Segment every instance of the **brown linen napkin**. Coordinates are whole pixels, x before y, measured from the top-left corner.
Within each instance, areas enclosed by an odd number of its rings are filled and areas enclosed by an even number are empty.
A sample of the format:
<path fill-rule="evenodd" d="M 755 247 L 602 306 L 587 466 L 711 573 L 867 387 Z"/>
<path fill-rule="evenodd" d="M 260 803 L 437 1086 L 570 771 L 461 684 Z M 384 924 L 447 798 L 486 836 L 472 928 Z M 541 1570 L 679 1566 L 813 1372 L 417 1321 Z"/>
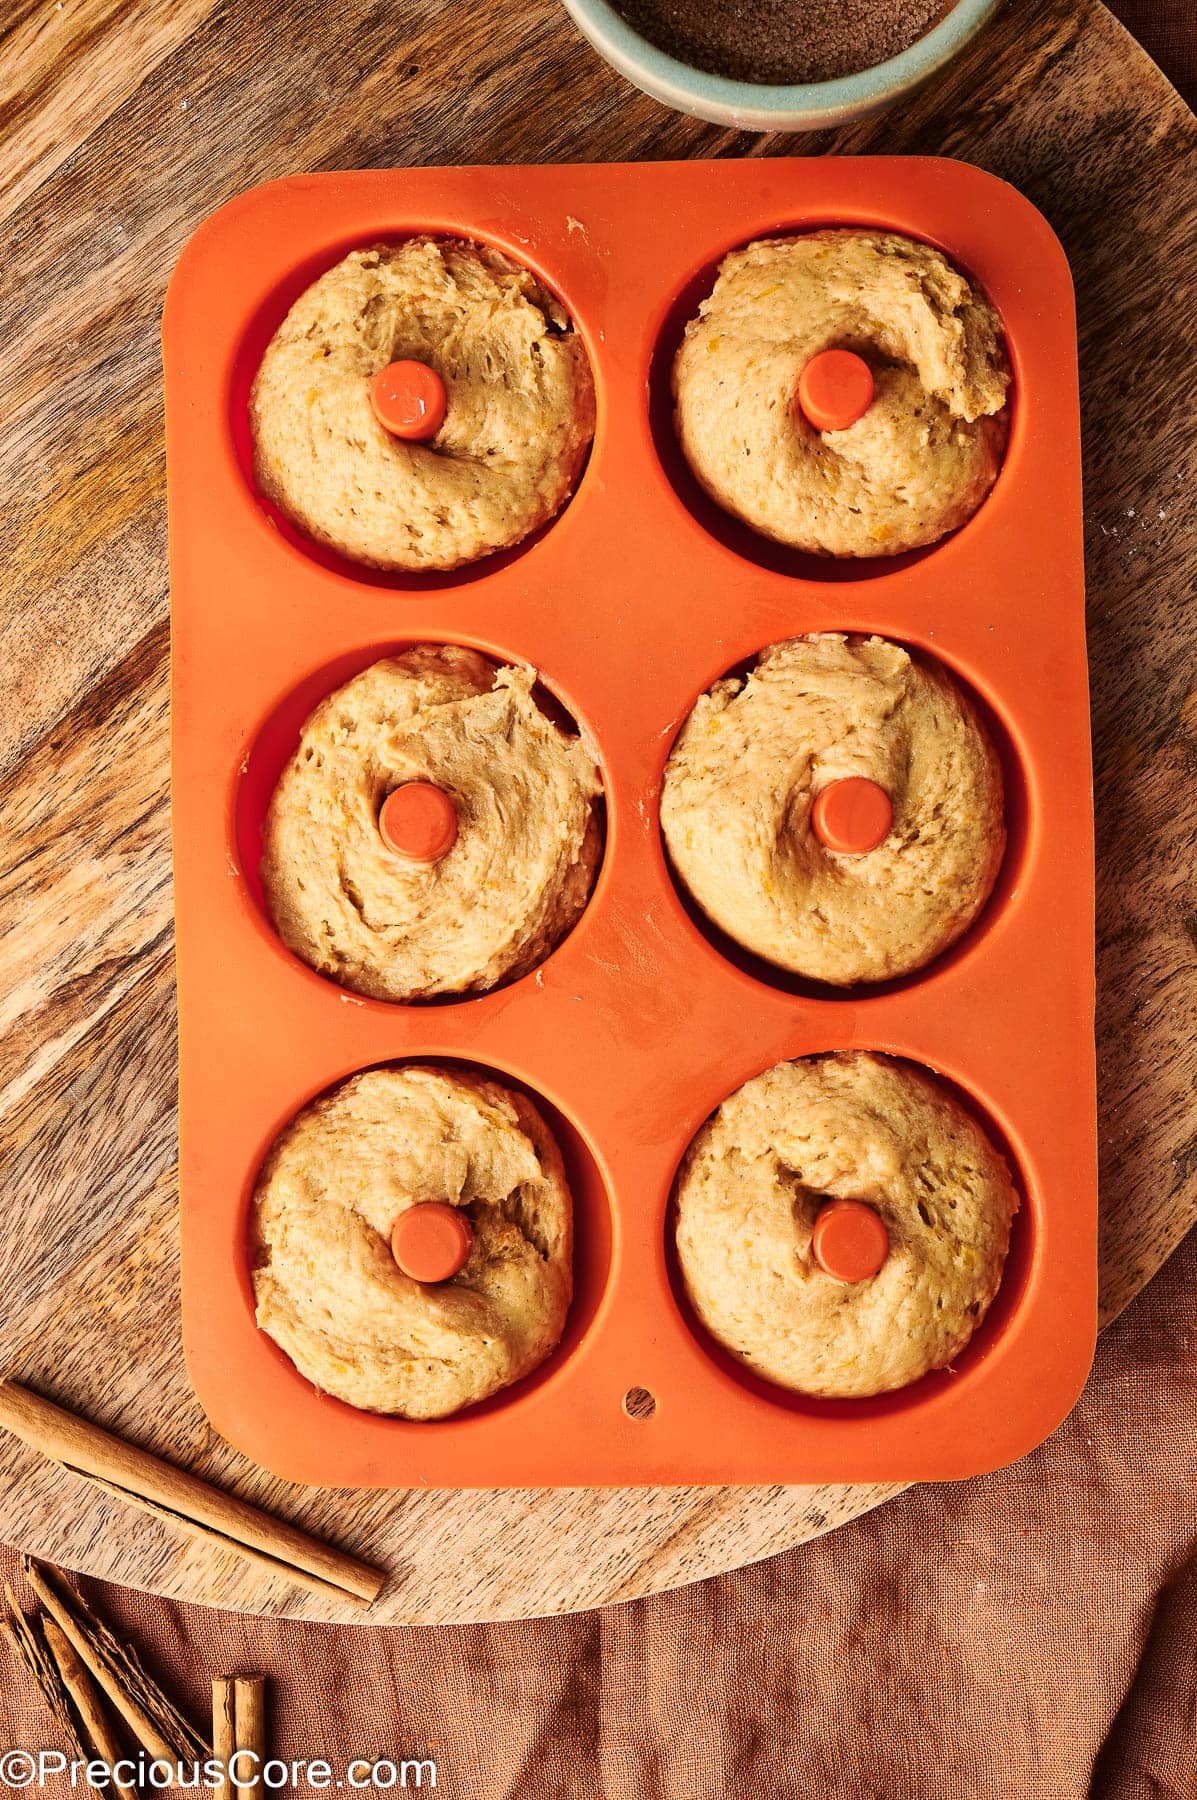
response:
<path fill-rule="evenodd" d="M 1197 1792 L 1197 1558 L 1195 1554 L 1159 1596 L 1145 1649 L 1129 1691 L 1097 1763 L 1093 1785 L 1093 1800 L 1191 1800 Z"/>
<path fill-rule="evenodd" d="M 1110 0 L 1112 10 L 1139 40 L 1162 69 L 1191 107 L 1197 107 L 1197 11 L 1192 0 Z"/>

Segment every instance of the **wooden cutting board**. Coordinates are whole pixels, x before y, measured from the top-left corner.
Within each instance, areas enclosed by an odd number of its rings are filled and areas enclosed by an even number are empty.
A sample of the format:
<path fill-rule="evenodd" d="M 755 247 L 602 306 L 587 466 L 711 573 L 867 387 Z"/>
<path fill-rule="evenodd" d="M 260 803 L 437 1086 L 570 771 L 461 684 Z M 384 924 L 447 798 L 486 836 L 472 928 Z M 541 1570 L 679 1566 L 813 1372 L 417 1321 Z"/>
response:
<path fill-rule="evenodd" d="M 1148 1280 L 1197 1216 L 1197 1025 L 1195 851 L 1197 843 L 1197 534 L 1187 502 L 1197 430 L 1192 394 L 1197 258 L 1192 171 L 1197 119 L 1098 0 L 1012 4 L 933 89 L 883 118 L 822 138 L 734 134 L 671 115 L 624 84 L 580 40 L 555 0 L 448 7 L 286 0 L 269 9 L 227 8 L 215 0 L 75 0 L 61 11 L 20 0 L 0 58 L 7 89 L 0 380 L 7 416 L 0 490 L 8 569 L 0 611 L 2 801 L 0 805 L 0 1147 L 5 1215 L 0 1234 L 0 1366 L 130 1437 L 389 1567 L 394 1577 L 371 1617 L 379 1621 L 477 1620 L 567 1611 L 660 1590 L 765 1557 L 853 1518 L 897 1491 L 880 1487 L 470 1493 L 310 1491 L 278 1483 L 215 1439 L 185 1382 L 178 1320 L 167 710 L 168 600 L 157 314 L 174 258 L 200 219 L 242 187 L 297 169 L 465 162 L 873 152 L 959 155 L 1011 179 L 1052 219 L 1072 259 L 1080 303 L 1087 487 L 1086 530 L 1098 806 L 1103 1308 L 1108 1319 Z M 0 1441 L 0 1535 L 67 1566 L 186 1600 L 307 1617 L 351 1616 L 103 1500 L 6 1440 Z"/>

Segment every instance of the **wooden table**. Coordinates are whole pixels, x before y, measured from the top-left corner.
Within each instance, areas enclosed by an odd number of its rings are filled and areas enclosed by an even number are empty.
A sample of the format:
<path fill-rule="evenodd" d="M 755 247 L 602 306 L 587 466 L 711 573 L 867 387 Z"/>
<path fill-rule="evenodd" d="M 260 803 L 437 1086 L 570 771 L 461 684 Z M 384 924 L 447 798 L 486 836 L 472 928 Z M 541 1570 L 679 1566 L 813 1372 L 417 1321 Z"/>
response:
<path fill-rule="evenodd" d="M 71 0 L 61 9 L 18 1 L 0 58 L 8 81 L 1 355 L 6 426 L 1 485 L 8 568 L 0 619 L 3 850 L 0 854 L 0 1142 L 7 1218 L 0 1246 L 0 1366 L 137 1440 L 387 1565 L 394 1573 L 376 1620 L 480 1619 L 567 1610 L 662 1589 L 764 1556 L 828 1529 L 888 1497 L 888 1488 L 464 1494 L 288 1490 L 216 1440 L 188 1389 L 181 1359 L 175 1214 L 174 1043 L 168 819 L 167 593 L 158 313 L 173 261 L 198 220 L 244 186 L 293 170 L 464 161 L 577 160 L 879 151 L 959 155 L 1012 179 L 1050 216 L 1072 258 L 1080 300 L 1087 470 L 1086 530 L 1098 804 L 1103 1311 L 1117 1313 L 1167 1256 L 1197 1214 L 1194 831 L 1197 820 L 1197 531 L 1185 503 L 1197 433 L 1190 396 L 1197 282 L 1191 170 L 1197 120 L 1097 0 L 1010 5 L 944 81 L 890 115 L 823 138 L 739 135 L 672 115 L 630 89 L 584 46 L 554 0 L 447 7 L 283 0 L 267 11 L 204 0 Z M 301 1594 L 103 1499 L 2 1441 L 0 1534 L 65 1565 L 178 1597 L 257 1611 L 336 1618 L 337 1606 Z"/>

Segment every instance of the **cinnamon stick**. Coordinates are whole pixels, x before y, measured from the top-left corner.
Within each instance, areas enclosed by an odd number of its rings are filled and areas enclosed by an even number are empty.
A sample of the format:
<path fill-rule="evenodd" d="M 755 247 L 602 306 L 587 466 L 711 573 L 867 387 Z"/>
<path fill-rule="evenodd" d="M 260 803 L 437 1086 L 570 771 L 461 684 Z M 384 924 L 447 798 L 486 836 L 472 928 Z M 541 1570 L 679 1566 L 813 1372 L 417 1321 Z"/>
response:
<path fill-rule="evenodd" d="M 22 1563 L 30 1585 L 121 1718 L 152 1758 L 176 1766 L 182 1754 L 178 1745 L 169 1741 L 138 1695 L 128 1691 L 88 1635 L 71 1609 L 37 1566 L 26 1557 Z"/>
<path fill-rule="evenodd" d="M 120 1745 L 104 1712 L 94 1684 L 83 1662 L 55 1619 L 47 1615 L 40 1620 L 42 1636 L 67 1692 L 74 1704 L 84 1731 L 98 1757 L 113 1770 L 121 1759 Z M 122 1793 L 136 1792 L 132 1781 L 119 1782 L 114 1775 L 113 1782 Z"/>
<path fill-rule="evenodd" d="M 329 1588 L 369 1605 L 385 1586 L 385 1573 L 324 1543 L 73 1414 L 11 1380 L 0 1380 L 0 1427 L 70 1471 L 96 1483 L 131 1505 L 149 1510 L 197 1536 L 233 1550 L 280 1576 L 326 1594 Z"/>
<path fill-rule="evenodd" d="M 2 1622 L 3 1628 L 38 1686 L 50 1714 L 61 1731 L 73 1760 L 84 1762 L 88 1760 L 87 1749 L 69 1705 L 67 1693 L 61 1677 L 40 1634 L 20 1610 L 11 1589 L 6 1587 L 5 1591 L 10 1611 Z"/>
<path fill-rule="evenodd" d="M 252 1776 L 239 1787 L 242 1800 L 259 1800 L 263 1792 L 262 1771 L 266 1758 L 265 1699 L 265 1681 L 261 1675 L 236 1679 L 234 1687 L 234 1709 L 237 1750 L 253 1752 Z"/>
<path fill-rule="evenodd" d="M 104 1479 L 72 1470 L 84 1482 L 135 1510 L 142 1512 L 190 1535 L 198 1541 L 228 1549 L 272 1577 L 291 1580 L 315 1592 L 356 1601 L 361 1597 L 319 1577 L 295 1570 L 291 1565 L 248 1545 L 234 1541 L 153 1501 Z"/>
<path fill-rule="evenodd" d="M 234 1712 L 234 1681 L 232 1677 L 214 1677 L 212 1684 L 212 1729 L 214 1758 L 220 1766 L 220 1778 L 218 1786 L 213 1790 L 213 1800 L 234 1800 L 234 1788 L 229 1772 L 229 1764 L 237 1747 Z"/>

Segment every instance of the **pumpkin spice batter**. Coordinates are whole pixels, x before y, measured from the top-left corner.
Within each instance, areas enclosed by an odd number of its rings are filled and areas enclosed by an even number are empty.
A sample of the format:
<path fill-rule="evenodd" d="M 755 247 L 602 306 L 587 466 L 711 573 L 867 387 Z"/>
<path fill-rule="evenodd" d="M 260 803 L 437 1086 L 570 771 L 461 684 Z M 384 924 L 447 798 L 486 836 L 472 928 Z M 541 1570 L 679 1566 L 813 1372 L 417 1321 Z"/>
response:
<path fill-rule="evenodd" d="M 923 966 L 961 936 L 985 904 L 1001 863 L 1005 841 L 1002 777 L 996 754 L 966 696 L 945 672 L 888 640 L 825 633 L 770 646 L 747 676 L 721 680 L 696 703 L 669 756 L 661 803 L 662 828 L 675 869 L 707 916 L 738 943 L 782 968 L 839 986 L 891 978 Z M 880 789 L 885 816 L 867 842 L 842 843 L 820 818 L 823 805 L 853 783 Z"/>
<path fill-rule="evenodd" d="M 983 1132 L 939 1083 L 910 1065 L 863 1051 L 779 1063 L 733 1093 L 698 1133 L 685 1158 L 676 1187 L 678 1251 L 689 1297 L 707 1329 L 751 1370 L 784 1387 L 821 1396 L 859 1397 L 895 1390 L 950 1362 L 966 1345 L 997 1292 L 1018 1200 L 1005 1161 Z M 821 1214 L 846 1202 L 869 1208 L 882 1223 L 883 1254 L 861 1279 L 836 1279 L 818 1252 Z"/>
<path fill-rule="evenodd" d="M 560 1339 L 572 1291 L 572 1204 L 558 1147 L 543 1118 L 525 1095 L 475 1075 L 427 1066 L 366 1070 L 303 1109 L 276 1141 L 258 1181 L 251 1218 L 257 1323 L 317 1387 L 359 1408 L 421 1419 L 441 1418 L 514 1382 L 543 1360 Z M 465 1259 L 450 1279 L 430 1281 L 401 1267 L 392 1247 L 397 1223 L 426 1204 L 458 1211 L 468 1220 Z"/>
<path fill-rule="evenodd" d="M 603 845 L 597 805 L 602 785 L 592 754 L 581 739 L 560 730 L 538 705 L 534 672 L 526 667 L 498 668 L 473 649 L 425 644 L 376 663 L 325 699 L 311 715 L 271 800 L 263 837 L 262 882 L 269 913 L 282 940 L 302 960 L 354 992 L 395 1002 L 490 989 L 534 969 L 573 927 L 587 903 Z M 428 815 L 427 803 L 438 801 L 446 819 Z"/>
<path fill-rule="evenodd" d="M 972 517 L 996 480 L 1006 442 L 1009 372 L 999 318 L 990 304 L 936 248 L 893 233 L 828 228 L 789 238 L 761 239 L 724 258 L 714 287 L 688 325 L 674 364 L 675 422 L 682 450 L 700 484 L 717 503 L 763 535 L 807 552 L 840 557 L 891 555 L 936 542 Z M 812 423 L 794 403 L 813 364 L 845 350 L 866 375 L 865 406 Z"/>

